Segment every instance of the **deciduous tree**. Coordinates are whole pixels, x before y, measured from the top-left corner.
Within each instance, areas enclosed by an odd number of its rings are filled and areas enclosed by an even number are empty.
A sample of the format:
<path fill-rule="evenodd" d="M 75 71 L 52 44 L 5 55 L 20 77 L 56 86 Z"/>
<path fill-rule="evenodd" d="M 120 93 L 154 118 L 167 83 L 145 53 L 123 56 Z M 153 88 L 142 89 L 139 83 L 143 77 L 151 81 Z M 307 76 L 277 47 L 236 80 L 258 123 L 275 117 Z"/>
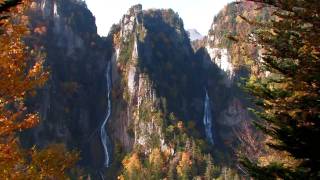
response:
<path fill-rule="evenodd" d="M 30 95 L 35 93 L 36 88 L 43 86 L 48 77 L 48 72 L 43 69 L 43 56 L 39 51 L 31 49 L 24 43 L 24 39 L 29 33 L 28 26 L 28 18 L 25 14 L 27 8 L 30 7 L 31 1 L 27 0 L 16 1 L 12 0 L 0 0 L 0 179 L 67 179 L 67 170 L 74 166 L 78 158 L 78 153 L 74 152 L 69 152 L 61 145 L 51 145 L 47 148 L 39 151 L 35 148 L 28 150 L 21 147 L 18 136 L 20 132 L 33 127 L 39 122 L 39 117 L 37 112 L 29 113 L 24 103 L 25 98 Z"/>

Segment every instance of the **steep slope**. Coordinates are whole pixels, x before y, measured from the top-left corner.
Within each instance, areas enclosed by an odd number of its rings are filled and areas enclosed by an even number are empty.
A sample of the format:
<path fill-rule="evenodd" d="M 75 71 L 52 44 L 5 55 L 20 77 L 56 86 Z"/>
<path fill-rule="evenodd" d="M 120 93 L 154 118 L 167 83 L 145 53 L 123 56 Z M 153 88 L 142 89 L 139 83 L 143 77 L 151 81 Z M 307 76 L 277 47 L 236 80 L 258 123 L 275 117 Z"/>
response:
<path fill-rule="evenodd" d="M 173 58 L 172 56 L 180 56 L 174 57 L 178 61 L 189 61 L 191 53 L 187 41 L 183 42 L 186 36 L 185 32 L 179 23 L 182 23 L 172 10 L 158 10 L 142 11 L 142 6 L 138 5 L 131 8 L 121 21 L 118 30 L 114 35 L 117 46 L 116 52 L 118 52 L 117 57 L 113 63 L 115 68 L 114 83 L 121 91 L 116 95 L 122 99 L 124 106 L 123 105 L 114 110 L 115 117 L 113 122 L 116 124 L 114 130 L 116 135 L 123 138 L 119 139 L 128 150 L 137 145 L 141 145 L 146 147 L 151 145 L 150 138 L 155 135 L 158 142 L 163 141 L 162 126 L 162 118 L 159 116 L 164 116 L 162 111 L 166 111 L 163 106 L 167 106 L 166 96 L 177 96 L 177 94 L 168 94 L 171 90 L 168 81 L 172 81 L 168 75 L 160 74 L 164 68 L 166 63 L 172 69 L 173 65 L 165 61 Z M 169 45 L 173 46 L 178 50 L 182 51 L 182 53 L 175 53 L 168 57 L 164 52 L 169 50 L 164 45 L 165 41 Z M 177 25 L 181 35 L 175 29 L 174 25 Z M 182 75 L 183 72 L 177 72 L 176 75 Z M 180 42 L 172 40 L 180 38 Z M 181 59 L 182 55 L 188 59 Z M 132 133 L 130 138 L 128 131 Z M 116 128 L 125 126 L 123 129 Z M 128 137 L 124 138 L 125 134 Z"/>
<path fill-rule="evenodd" d="M 215 63 L 222 71 L 224 75 L 224 81 L 229 90 L 227 91 L 228 97 L 225 102 L 226 106 L 222 109 L 220 109 L 219 116 L 216 123 L 220 124 L 219 129 L 225 131 L 220 131 L 221 137 L 227 147 L 235 148 L 239 145 L 244 146 L 248 145 L 247 149 L 256 149 L 255 152 L 248 153 L 248 156 L 254 156 L 258 151 L 258 144 L 245 144 L 247 138 L 252 138 L 258 134 L 245 134 L 249 132 L 254 133 L 254 131 L 250 125 L 251 116 L 247 109 L 250 104 L 248 100 L 250 97 L 241 90 L 238 86 L 241 82 L 241 78 L 248 77 L 251 73 L 260 74 L 257 70 L 257 64 L 255 60 L 260 58 L 260 51 L 259 46 L 249 43 L 246 38 L 250 36 L 255 29 L 255 26 L 251 25 L 240 17 L 254 18 L 257 22 L 266 21 L 270 18 L 270 9 L 266 8 L 261 8 L 256 4 L 249 2 L 243 3 L 230 3 L 215 16 L 210 30 L 207 36 L 206 42 L 203 46 L 204 50 L 202 51 L 207 51 L 210 56 L 211 61 Z M 201 53 L 198 49 L 197 53 Z M 250 146 L 255 146 L 257 147 L 248 147 Z"/>
<path fill-rule="evenodd" d="M 41 146 L 54 142 L 62 142 L 72 148 L 81 150 L 82 162 L 84 166 L 101 166 L 103 153 L 100 148 L 101 144 L 99 140 L 99 129 L 106 113 L 107 105 L 107 86 L 105 78 L 105 72 L 107 68 L 107 62 L 111 59 L 112 49 L 111 41 L 98 37 L 94 17 L 87 8 L 84 2 L 73 0 L 40 0 L 32 4 L 32 10 L 30 13 L 31 20 L 32 36 L 28 39 L 31 45 L 37 48 L 41 48 L 45 54 L 45 63 L 50 72 L 50 77 L 45 87 L 39 90 L 35 97 L 30 98 L 28 103 L 31 109 L 39 110 L 41 118 L 41 122 L 39 126 L 24 136 L 28 140 L 24 142 L 34 143 Z"/>
<path fill-rule="evenodd" d="M 225 104 L 221 103 L 226 97 L 227 88 L 222 80 L 223 75 L 218 68 L 210 59 L 209 55 L 195 54 L 191 46 L 188 34 L 184 29 L 183 22 L 179 16 L 171 9 L 162 9 L 142 10 L 142 5 L 136 5 L 129 9 L 118 24 L 113 27 L 111 31 L 115 46 L 115 50 L 112 60 L 112 78 L 113 82 L 112 103 L 113 107 L 109 130 L 115 147 L 115 157 L 122 153 L 134 154 L 135 153 L 148 155 L 157 149 L 161 152 L 169 153 L 168 165 L 174 166 L 181 157 L 182 149 L 189 147 L 190 152 L 199 142 L 203 147 L 208 144 L 207 153 L 214 145 L 218 147 L 220 143 L 220 136 L 216 133 L 215 121 L 219 111 Z M 123 159 L 115 159 L 111 169 L 116 169 L 117 163 Z M 182 131 L 183 124 L 185 124 L 187 132 Z M 194 173 L 200 175 L 202 171 L 200 169 Z"/>
<path fill-rule="evenodd" d="M 115 106 L 124 105 L 115 109 L 113 118 L 115 135 L 129 150 L 132 145 L 145 145 L 147 140 L 144 138 L 152 136 L 149 132 L 156 132 L 161 139 L 161 129 L 148 129 L 147 127 L 159 127 L 172 122 L 166 122 L 171 114 L 180 120 L 189 121 L 191 120 L 195 122 L 202 128 L 202 123 L 205 94 L 205 88 L 208 84 L 213 84 L 220 85 L 218 70 L 214 64 L 209 61 L 195 55 L 191 47 L 187 33 L 184 29 L 182 20 L 171 10 L 149 10 L 143 11 L 140 4 L 131 8 L 121 21 L 119 25 L 114 27 L 113 34 L 116 46 L 115 54 L 113 60 L 113 69 L 114 93 L 115 99 L 123 101 L 123 104 L 118 102 Z M 128 128 L 132 131 L 134 137 L 124 136 Z M 140 127 L 139 122 L 146 121 L 148 125 L 140 125 L 145 127 Z M 209 80 L 208 73 L 211 73 L 212 79 Z M 146 110 L 151 112 L 141 112 Z M 156 122 L 160 124 L 151 124 Z M 150 115 L 150 117 L 144 117 Z"/>
<path fill-rule="evenodd" d="M 43 89 L 38 90 L 37 94 L 28 100 L 29 108 L 41 111 L 41 125 L 24 136 L 27 141 L 42 146 L 52 142 L 65 142 L 69 147 L 81 149 L 82 155 L 82 165 L 90 168 L 94 178 L 102 177 L 115 178 L 125 155 L 131 156 L 136 153 L 145 158 L 155 153 L 166 155 L 167 166 L 163 169 L 168 170 L 170 165 L 173 174 L 177 174 L 178 161 L 183 161 L 183 157 L 193 158 L 195 169 L 193 176 L 204 177 L 203 163 L 212 164 L 212 159 L 207 160 L 203 154 L 210 154 L 214 156 L 215 162 L 229 166 L 231 162 L 228 157 L 239 142 L 239 134 L 246 126 L 251 118 L 246 108 L 248 104 L 246 95 L 236 86 L 240 78 L 254 71 L 251 60 L 240 55 L 240 51 L 250 49 L 250 55 L 255 56 L 259 55 L 259 50 L 245 44 L 239 47 L 227 38 L 228 34 L 234 35 L 240 32 L 243 34 L 250 33 L 251 29 L 242 21 L 237 18 L 237 14 L 252 13 L 255 6 L 230 4 L 216 17 L 208 36 L 197 45 L 196 52 L 192 49 L 189 36 L 184 28 L 182 19 L 171 9 L 162 9 L 142 10 L 141 4 L 131 7 L 117 25 L 113 26 L 107 38 L 101 38 L 97 35 L 94 18 L 83 1 L 73 0 L 39 0 L 33 7 L 31 14 L 32 37 L 28 39 L 34 47 L 43 49 L 46 54 L 46 64 L 51 73 L 49 81 Z"/>
<path fill-rule="evenodd" d="M 206 47 L 211 57 L 224 71 L 228 71 L 231 76 L 239 73 L 245 68 L 252 73 L 256 73 L 254 67 L 255 65 L 252 59 L 257 59 L 260 53 L 258 47 L 252 43 L 248 43 L 246 38 L 250 36 L 256 29 L 254 25 L 251 25 L 240 17 L 244 17 L 257 22 L 261 22 L 266 21 L 270 19 L 270 9 L 266 8 L 261 8 L 256 4 L 252 2 L 244 2 L 242 3 L 230 3 L 215 16 L 213 22 L 209 31 L 208 36 Z M 236 37 L 236 41 L 229 38 L 230 37 Z"/>

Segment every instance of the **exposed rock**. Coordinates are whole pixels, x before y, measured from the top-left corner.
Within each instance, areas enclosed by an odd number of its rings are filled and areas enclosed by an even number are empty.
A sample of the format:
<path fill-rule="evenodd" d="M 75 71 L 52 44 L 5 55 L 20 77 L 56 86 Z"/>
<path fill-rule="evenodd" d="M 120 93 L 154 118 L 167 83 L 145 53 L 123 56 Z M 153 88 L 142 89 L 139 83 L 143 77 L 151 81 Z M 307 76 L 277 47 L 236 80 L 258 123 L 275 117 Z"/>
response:
<path fill-rule="evenodd" d="M 200 40 L 204 38 L 204 36 L 199 33 L 196 29 L 189 29 L 187 30 L 191 41 Z"/>
<path fill-rule="evenodd" d="M 99 148 L 99 144 L 95 144 L 95 149 L 89 149 L 90 140 L 93 142 L 98 140 L 97 129 L 104 118 L 107 102 L 103 100 L 106 99 L 104 74 L 107 62 L 111 59 L 111 42 L 101 38 L 97 35 L 94 18 L 83 2 L 72 0 L 38 0 L 37 4 L 33 4 L 33 8 L 30 14 L 32 38 L 28 39 L 30 46 L 37 48 L 41 48 L 46 55 L 45 64 L 50 71 L 50 77 L 44 88 L 38 90 L 37 96 L 28 100 L 27 104 L 30 110 L 34 110 L 39 111 L 41 119 L 40 125 L 23 137 L 29 140 L 24 141 L 41 147 L 54 142 L 65 143 L 68 147 L 81 150 L 82 160 L 81 164 L 86 167 L 100 166 L 101 162 L 93 160 L 93 156 L 102 153 Z"/>

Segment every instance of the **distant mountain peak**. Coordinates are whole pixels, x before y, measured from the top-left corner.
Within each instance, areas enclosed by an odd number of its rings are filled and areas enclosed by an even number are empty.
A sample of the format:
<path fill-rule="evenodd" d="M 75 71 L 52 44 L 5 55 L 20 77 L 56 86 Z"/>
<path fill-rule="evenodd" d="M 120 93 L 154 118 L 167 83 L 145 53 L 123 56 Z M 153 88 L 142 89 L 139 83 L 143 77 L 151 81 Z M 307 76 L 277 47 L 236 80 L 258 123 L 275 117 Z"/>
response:
<path fill-rule="evenodd" d="M 189 35 L 191 41 L 199 40 L 204 38 L 205 37 L 201 34 L 195 29 L 188 29 L 187 31 Z"/>

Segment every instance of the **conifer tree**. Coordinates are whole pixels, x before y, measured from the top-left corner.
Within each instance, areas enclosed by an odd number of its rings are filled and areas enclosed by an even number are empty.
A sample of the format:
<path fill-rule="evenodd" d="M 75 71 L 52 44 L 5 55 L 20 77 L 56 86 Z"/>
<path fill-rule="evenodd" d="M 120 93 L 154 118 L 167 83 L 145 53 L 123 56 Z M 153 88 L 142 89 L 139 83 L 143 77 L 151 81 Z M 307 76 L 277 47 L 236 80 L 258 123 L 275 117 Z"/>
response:
<path fill-rule="evenodd" d="M 208 154 L 205 158 L 206 162 L 206 167 L 204 179 L 207 180 L 211 180 L 217 178 L 219 175 L 220 171 L 213 163 L 212 157 L 209 155 Z"/>
<path fill-rule="evenodd" d="M 267 136 L 270 139 L 267 144 L 272 148 L 280 152 L 285 152 L 299 162 L 292 166 L 279 162 L 270 163 L 269 165 L 263 166 L 257 162 L 253 162 L 247 159 L 242 160 L 243 164 L 249 171 L 252 176 L 258 179 L 320 179 L 320 148 L 319 144 L 320 130 L 320 5 L 319 0 L 249 0 L 274 9 L 273 18 L 270 23 L 262 24 L 258 24 L 259 28 L 255 33 L 253 40 L 256 44 L 262 48 L 262 60 L 258 60 L 263 72 L 270 72 L 270 75 L 254 76 L 249 79 L 246 86 L 247 90 L 254 96 L 257 107 L 255 111 L 259 118 L 255 123 Z"/>

